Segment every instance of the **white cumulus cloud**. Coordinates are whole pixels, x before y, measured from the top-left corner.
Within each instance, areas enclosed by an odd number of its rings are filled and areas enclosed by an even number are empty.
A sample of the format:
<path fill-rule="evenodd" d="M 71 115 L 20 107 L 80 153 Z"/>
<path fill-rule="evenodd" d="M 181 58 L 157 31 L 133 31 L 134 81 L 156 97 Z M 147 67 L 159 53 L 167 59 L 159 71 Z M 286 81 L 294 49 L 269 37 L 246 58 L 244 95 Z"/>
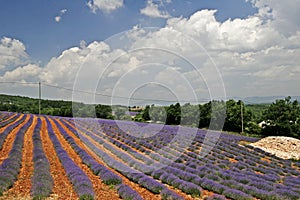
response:
<path fill-rule="evenodd" d="M 5 81 L 15 81 L 28 82 L 37 81 L 40 79 L 38 78 L 42 70 L 38 65 L 33 64 L 29 64 L 21 67 L 19 67 L 17 68 L 12 71 L 7 71 L 1 78 L 0 76 L 0 80 Z"/>
<path fill-rule="evenodd" d="M 288 36 L 293 34 L 299 30 L 300 25 L 299 16 L 300 4 L 300 0 L 287 0 L 283 2 L 279 0 L 251 0 L 254 6 L 258 8 L 259 10 L 258 16 L 269 20 L 270 25 L 271 25 L 279 31 L 284 34 Z"/>
<path fill-rule="evenodd" d="M 96 13 L 97 10 L 100 10 L 106 13 L 109 13 L 119 8 L 123 7 L 124 3 L 123 4 L 123 0 L 90 0 L 87 4 L 90 9 L 91 9 L 93 13 Z"/>
<path fill-rule="evenodd" d="M 168 12 L 166 11 L 164 11 L 160 10 L 159 5 L 155 3 L 151 0 L 148 0 L 147 3 L 146 7 L 140 10 L 140 13 L 146 16 L 154 18 L 169 18 L 170 16 Z M 169 4 L 172 1 L 168 1 Z"/>
<path fill-rule="evenodd" d="M 7 37 L 2 37 L 0 41 L 0 70 L 3 69 L 7 69 L 7 67 L 13 66 L 17 66 L 23 64 L 27 61 L 28 56 L 26 52 L 26 48 L 24 44 L 20 41 L 16 39 L 14 39 Z"/>

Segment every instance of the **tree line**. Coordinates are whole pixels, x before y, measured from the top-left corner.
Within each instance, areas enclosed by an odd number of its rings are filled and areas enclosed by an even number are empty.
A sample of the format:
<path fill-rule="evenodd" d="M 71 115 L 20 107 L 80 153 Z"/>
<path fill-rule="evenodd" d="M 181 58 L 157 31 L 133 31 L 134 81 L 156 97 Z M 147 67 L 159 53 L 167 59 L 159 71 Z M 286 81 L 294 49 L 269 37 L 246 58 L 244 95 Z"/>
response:
<path fill-rule="evenodd" d="M 136 112 L 135 116 L 130 115 L 131 108 L 125 106 L 93 105 L 68 101 L 56 100 L 41 100 L 41 114 L 68 117 L 94 117 L 108 119 L 131 120 L 143 122 L 148 122 L 161 123 L 169 125 L 183 125 L 201 128 L 229 131 L 251 135 L 261 135 L 265 136 L 272 135 L 277 135 L 290 136 L 300 138 L 300 103 L 296 100 L 292 101 L 290 96 L 286 98 L 277 100 L 271 104 L 260 104 L 246 105 L 242 100 L 236 101 L 232 99 L 227 101 L 218 101 L 214 100 L 204 104 L 193 105 L 188 103 L 183 105 L 178 103 L 167 106 L 146 105 L 144 109 Z M 38 100 L 33 98 L 7 95 L 0 95 L 0 111 L 39 114 Z"/>
<path fill-rule="evenodd" d="M 137 121 L 150 121 L 148 120 L 156 121 L 160 123 L 162 122 L 169 125 L 186 125 L 201 128 L 220 130 L 241 133 L 249 135 L 266 136 L 274 135 L 277 136 L 288 136 L 300 138 L 300 103 L 296 100 L 292 101 L 290 96 L 286 98 L 277 100 L 269 105 L 246 105 L 241 100 L 237 101 L 232 99 L 225 102 L 223 101 L 211 101 L 202 105 L 197 105 L 185 104 L 181 106 L 179 103 L 173 105 L 161 107 L 157 107 L 154 105 L 147 105 L 144 110 L 134 118 Z M 195 120 L 195 115 L 198 118 Z"/>

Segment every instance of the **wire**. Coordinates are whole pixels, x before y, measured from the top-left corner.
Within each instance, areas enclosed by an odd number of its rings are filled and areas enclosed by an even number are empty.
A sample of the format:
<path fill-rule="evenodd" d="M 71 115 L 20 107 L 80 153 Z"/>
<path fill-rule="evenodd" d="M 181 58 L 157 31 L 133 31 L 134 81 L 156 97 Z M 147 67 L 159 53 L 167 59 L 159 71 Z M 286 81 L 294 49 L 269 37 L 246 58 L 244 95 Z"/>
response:
<path fill-rule="evenodd" d="M 38 82 L 25 82 L 11 81 L 0 81 L 0 83 L 5 84 L 9 83 L 14 84 L 19 84 L 30 85 L 34 84 L 37 85 L 40 83 Z"/>
<path fill-rule="evenodd" d="M 111 98 L 123 99 L 127 100 L 146 101 L 172 102 L 178 102 L 178 100 L 174 100 L 158 99 L 141 98 L 131 97 L 131 98 L 123 96 L 114 95 L 114 96 L 107 94 L 99 93 L 95 92 L 91 92 L 82 90 L 78 90 L 64 87 L 41 82 L 41 85 L 59 89 L 69 91 L 73 93 L 77 92 L 80 93 L 88 94 L 93 95 L 106 97 Z M 0 84 L 8 84 L 6 83 L 13 84 L 34 85 L 38 85 L 40 83 L 38 82 L 28 82 L 10 81 L 0 81 Z M 210 99 L 200 99 L 198 100 L 181 100 L 181 102 L 190 103 L 204 103 L 210 101 Z M 244 100 L 246 101 L 243 101 L 249 104 L 255 104 L 255 103 Z"/>
<path fill-rule="evenodd" d="M 94 95 L 106 97 L 113 98 L 124 99 L 128 100 L 128 99 L 132 100 L 147 101 L 153 101 L 170 102 L 177 102 L 177 100 L 172 100 L 158 99 L 140 98 L 132 97 L 130 98 L 122 96 L 114 95 L 114 96 L 106 94 L 94 92 L 90 92 L 81 90 L 77 90 L 63 87 L 61 86 L 57 86 L 49 84 L 43 83 L 43 85 L 47 85 L 46 86 L 55 88 L 62 89 L 74 92 L 89 94 Z M 206 102 L 208 101 L 203 99 L 202 101 L 189 100 L 185 100 L 182 102 L 192 102 L 190 103 L 199 102 Z"/>

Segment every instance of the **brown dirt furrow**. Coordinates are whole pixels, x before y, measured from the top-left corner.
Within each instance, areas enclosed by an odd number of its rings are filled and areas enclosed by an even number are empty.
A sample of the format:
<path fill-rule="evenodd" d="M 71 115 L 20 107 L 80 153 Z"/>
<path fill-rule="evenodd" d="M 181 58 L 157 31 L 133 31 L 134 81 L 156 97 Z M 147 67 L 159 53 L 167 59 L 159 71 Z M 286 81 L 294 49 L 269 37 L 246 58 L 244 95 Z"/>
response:
<path fill-rule="evenodd" d="M 29 119 L 29 115 L 27 115 L 27 116 L 24 122 L 23 122 L 11 131 L 8 135 L 3 145 L 3 147 L 1 151 L 0 152 L 0 165 L 3 161 L 3 160 L 7 158 L 10 151 L 12 149 L 13 143 L 18 132 L 22 126 L 26 124 L 26 123 Z M 19 116 L 21 117 L 24 115 Z"/>
<path fill-rule="evenodd" d="M 72 186 L 71 182 L 69 181 L 64 169 L 58 158 L 53 145 L 50 138 L 48 134 L 46 121 L 44 117 L 41 117 L 42 122 L 41 133 L 42 142 L 44 151 L 48 160 L 49 160 L 50 164 L 50 172 L 53 178 L 53 180 L 54 184 L 50 200 L 51 199 L 62 199 L 60 200 L 78 199 L 78 197 Z"/>
<path fill-rule="evenodd" d="M 64 147 L 67 151 L 72 159 L 80 166 L 89 177 L 93 184 L 94 189 L 95 191 L 96 199 L 103 200 L 113 200 L 120 199 L 117 193 L 114 189 L 107 185 L 102 182 L 99 176 L 93 174 L 93 172 L 84 164 L 83 164 L 81 159 L 63 137 L 60 133 L 58 136 Z M 86 150 L 82 144 L 82 142 L 66 127 L 58 120 L 57 120 L 61 126 L 65 129 L 70 136 L 74 138 L 78 146 L 79 146 L 85 150 Z"/>
<path fill-rule="evenodd" d="M 1 123 L 4 122 L 8 121 L 9 120 L 17 115 L 17 113 L 15 113 L 13 114 L 7 118 L 3 120 L 0 121 Z M 2 115 L 5 116 L 5 114 Z M 0 116 L 0 118 L 1 118 L 1 117 Z"/>
<path fill-rule="evenodd" d="M 198 198 L 194 198 L 184 193 L 180 190 L 173 187 L 165 184 L 169 189 L 174 191 L 178 194 L 184 197 L 185 200 L 191 200 L 200 199 Z M 203 189 L 203 193 L 202 197 L 205 197 L 210 196 L 215 193 Z M 157 195 L 154 195 L 157 197 L 153 197 L 149 198 L 149 194 L 145 194 L 145 196 L 141 195 L 144 199 L 154 199 L 154 198 L 159 199 L 161 198 Z M 81 132 L 83 134 L 90 139 L 93 143 L 95 145 L 100 148 L 102 148 L 101 145 L 98 144 L 94 142 L 93 141 L 90 137 L 85 134 Z M 121 160 L 117 157 L 109 153 L 111 157 L 112 156 L 115 160 L 122 162 L 124 161 Z M 142 152 L 135 148 L 132 148 L 136 151 L 140 153 L 145 155 L 146 157 L 151 158 Z M 138 191 L 141 194 L 139 191 L 141 191 L 140 189 L 141 187 L 137 184 L 135 185 L 138 185 L 137 189 L 134 190 Z M 115 148 L 121 150 L 119 151 L 123 151 L 122 149 L 116 146 L 115 147 Z M 72 127 L 76 129 L 76 127 L 70 123 L 69 123 Z M 102 139 L 109 143 L 112 143 L 108 140 Z M 130 182 L 125 176 L 121 175 L 122 176 Z M 92 131 L 88 129 L 87 129 L 84 127 L 82 127 L 86 130 Z M 120 142 L 126 145 L 124 142 L 120 141 L 118 142 Z M 103 149 L 102 150 L 106 152 L 108 151 L 104 149 Z M 149 191 L 144 188 L 141 189 L 143 189 L 149 192 Z M 106 134 L 104 133 L 99 133 L 104 135 Z M 147 149 L 151 151 L 153 150 L 146 148 Z M 129 153 L 128 155 L 132 157 Z M 112 168 L 111 170 L 115 172 Z M 116 173 L 120 175 L 117 171 Z M 66 120 L 64 121 L 68 123 Z M 89 153 L 92 154 L 93 152 Z M 96 156 L 98 155 L 93 154 Z M 75 136 L 74 136 L 74 137 L 78 138 Z M 153 195 L 152 192 L 151 194 Z M 112 145 L 114 145 L 113 143 Z"/>
<path fill-rule="evenodd" d="M 1 128 L 0 129 L 0 135 L 7 127 L 7 126 L 11 124 L 11 123 L 15 123 L 16 121 L 20 120 L 23 115 L 20 115 L 16 120 L 5 126 Z M 12 116 L 5 120 L 3 121 L 6 121 L 10 119 L 14 116 L 16 115 L 16 114 Z"/>
<path fill-rule="evenodd" d="M 29 128 L 26 132 L 24 138 L 24 144 L 22 154 L 22 166 L 17 180 L 11 189 L 8 190 L 7 195 L 11 197 L 25 196 L 29 196 L 30 195 L 31 183 L 31 179 L 33 171 L 33 164 L 32 160 L 33 152 L 33 146 L 32 135 L 35 127 L 37 123 L 37 116 L 34 116 L 33 121 Z"/>
<path fill-rule="evenodd" d="M 185 200 L 193 200 L 198 199 L 200 198 L 194 198 L 190 196 L 192 195 L 188 195 L 183 192 L 180 190 L 173 187 L 169 185 L 164 184 L 169 188 L 169 189 L 174 191 L 178 194 L 184 197 Z M 213 192 L 203 189 L 202 190 L 202 194 L 201 199 L 205 199 L 203 198 L 208 197 L 214 194 Z M 152 158 L 139 150 L 133 147 L 130 147 L 134 150 L 142 154 L 146 157 L 152 159 Z M 144 146 L 145 149 L 150 151 L 153 152 L 153 150 L 148 148 Z M 125 145 L 127 144 L 123 142 L 119 140 L 117 140 L 121 143 Z M 102 132 L 100 134 L 104 135 L 105 136 L 106 134 Z M 106 141 L 108 141 L 107 139 Z M 116 148 L 118 148 L 117 146 Z"/>
<path fill-rule="evenodd" d="M 88 152 L 97 162 L 105 166 L 112 171 L 121 177 L 123 181 L 123 183 L 129 186 L 140 194 L 143 199 L 148 200 L 159 200 L 161 199 L 160 195 L 154 194 L 145 188 L 142 187 L 138 184 L 133 182 L 123 175 L 106 165 L 104 161 L 100 158 L 88 147 L 83 143 L 82 143 L 80 139 L 79 139 L 72 133 L 71 137 L 72 136 L 74 138 L 78 145 Z M 78 131 L 86 137 L 96 146 L 103 151 L 107 153 L 114 159 L 118 161 L 122 162 L 121 160 L 114 155 L 109 152 L 84 133 L 78 130 Z M 76 129 L 73 125 L 69 123 L 70 125 Z M 67 122 L 68 124 L 68 121 L 64 121 Z"/>

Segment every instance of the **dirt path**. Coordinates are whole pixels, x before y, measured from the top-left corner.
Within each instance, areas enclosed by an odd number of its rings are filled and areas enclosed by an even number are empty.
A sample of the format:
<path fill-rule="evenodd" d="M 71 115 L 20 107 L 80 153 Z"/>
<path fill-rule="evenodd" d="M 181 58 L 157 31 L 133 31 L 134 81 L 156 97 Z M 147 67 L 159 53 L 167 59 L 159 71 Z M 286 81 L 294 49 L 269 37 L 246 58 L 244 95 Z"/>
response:
<path fill-rule="evenodd" d="M 15 138 L 21 127 L 25 125 L 29 119 L 29 115 L 28 114 L 25 120 L 25 121 L 20 124 L 10 132 L 4 142 L 2 150 L 0 152 L 0 165 L 3 161 L 3 160 L 7 158 L 10 151 L 13 145 Z M 22 114 L 18 119 L 19 121 L 19 119 L 24 116 Z M 8 126 L 4 127 L 5 128 Z"/>
<path fill-rule="evenodd" d="M 94 175 L 92 171 L 84 164 L 83 163 L 81 159 L 68 143 L 63 137 L 60 133 L 60 132 L 54 122 L 50 119 L 50 121 L 53 127 L 53 129 L 60 142 L 63 147 L 67 152 L 70 157 L 87 175 L 91 181 L 92 182 L 96 197 L 96 199 L 107 200 L 113 200 L 120 199 L 116 191 L 112 189 L 108 186 L 103 183 L 99 177 L 99 176 Z M 68 134 L 71 134 L 71 131 L 70 131 L 65 127 L 61 124 Z"/>
<path fill-rule="evenodd" d="M 33 121 L 29 128 L 26 132 L 24 138 L 24 144 L 22 152 L 22 166 L 17 180 L 11 189 L 8 190 L 7 195 L 11 197 L 16 197 L 20 196 L 24 197 L 26 196 L 30 196 L 31 183 L 31 179 L 33 171 L 33 164 L 32 160 L 33 152 L 33 146 L 32 135 L 35 127 L 37 123 L 37 116 L 33 116 Z"/>
<path fill-rule="evenodd" d="M 53 190 L 52 192 L 51 199 L 59 199 L 63 200 L 72 199 L 78 199 L 76 192 L 75 192 L 71 183 L 68 179 L 64 170 L 64 169 L 57 156 L 55 150 L 48 134 L 46 121 L 44 117 L 41 117 L 42 122 L 41 133 L 41 137 L 44 151 L 46 156 L 50 163 L 50 172 L 53 178 L 54 184 Z"/>

